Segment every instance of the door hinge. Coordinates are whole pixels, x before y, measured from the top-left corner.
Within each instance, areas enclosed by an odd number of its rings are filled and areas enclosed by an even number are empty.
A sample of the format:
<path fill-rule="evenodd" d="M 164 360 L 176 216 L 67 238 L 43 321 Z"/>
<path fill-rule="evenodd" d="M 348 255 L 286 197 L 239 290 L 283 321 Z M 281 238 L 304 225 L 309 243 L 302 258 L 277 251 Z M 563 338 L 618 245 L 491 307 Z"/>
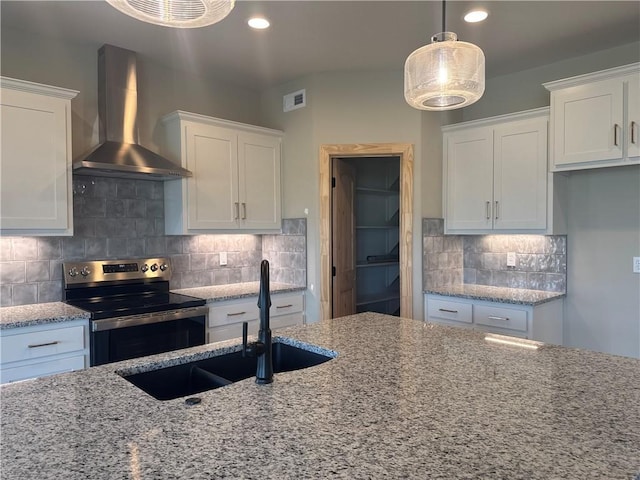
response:
<path fill-rule="evenodd" d="M 335 188 L 336 186 L 336 178 L 334 177 L 333 176 L 331 180 L 332 188 Z"/>
<path fill-rule="evenodd" d="M 332 276 L 335 277 L 336 275 L 336 267 L 334 266 L 332 266 Z"/>

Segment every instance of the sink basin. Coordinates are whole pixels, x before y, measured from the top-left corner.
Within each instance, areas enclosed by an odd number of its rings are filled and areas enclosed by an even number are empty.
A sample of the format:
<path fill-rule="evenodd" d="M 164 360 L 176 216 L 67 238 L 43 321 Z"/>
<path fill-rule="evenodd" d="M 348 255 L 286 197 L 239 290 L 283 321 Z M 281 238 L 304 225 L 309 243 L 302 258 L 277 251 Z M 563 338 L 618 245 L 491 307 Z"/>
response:
<path fill-rule="evenodd" d="M 199 360 L 179 365 L 129 375 L 120 374 L 127 380 L 158 400 L 168 400 L 195 394 L 225 386 L 237 381 L 256 376 L 257 358 L 242 357 L 242 353 L 239 351 L 231 353 Z M 281 342 L 273 342 L 272 347 L 272 360 L 274 373 L 279 373 L 311 367 L 325 362 L 335 357 L 329 353 L 325 355 Z"/>

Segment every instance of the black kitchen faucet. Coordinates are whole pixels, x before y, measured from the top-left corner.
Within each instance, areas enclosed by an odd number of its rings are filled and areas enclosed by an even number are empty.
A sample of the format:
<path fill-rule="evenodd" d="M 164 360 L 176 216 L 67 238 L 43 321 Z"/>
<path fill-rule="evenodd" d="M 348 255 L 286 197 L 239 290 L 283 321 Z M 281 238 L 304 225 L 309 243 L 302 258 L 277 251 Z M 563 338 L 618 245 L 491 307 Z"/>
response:
<path fill-rule="evenodd" d="M 257 356 L 256 383 L 261 384 L 268 384 L 273 382 L 272 347 L 272 337 L 269 320 L 271 303 L 269 287 L 269 264 L 267 260 L 261 260 L 260 286 L 258 304 L 260 311 L 260 324 L 257 341 L 250 344 L 247 343 L 248 331 L 248 323 L 243 321 L 243 344 L 242 353 L 243 357 L 248 356 Z"/>

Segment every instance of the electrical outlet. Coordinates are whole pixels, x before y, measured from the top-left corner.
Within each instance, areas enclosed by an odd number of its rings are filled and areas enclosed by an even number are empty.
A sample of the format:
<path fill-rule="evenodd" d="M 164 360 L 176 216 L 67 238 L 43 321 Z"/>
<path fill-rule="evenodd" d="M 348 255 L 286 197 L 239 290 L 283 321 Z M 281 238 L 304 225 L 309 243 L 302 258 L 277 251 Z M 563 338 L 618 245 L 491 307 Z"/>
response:
<path fill-rule="evenodd" d="M 633 273 L 640 273 L 640 257 L 633 257 Z"/>
<path fill-rule="evenodd" d="M 516 265 L 516 253 L 514 252 L 508 252 L 507 255 L 507 266 L 510 267 L 515 267 Z"/>
<path fill-rule="evenodd" d="M 226 266 L 228 262 L 227 253 L 228 252 L 220 252 L 219 255 L 219 260 L 220 266 Z"/>

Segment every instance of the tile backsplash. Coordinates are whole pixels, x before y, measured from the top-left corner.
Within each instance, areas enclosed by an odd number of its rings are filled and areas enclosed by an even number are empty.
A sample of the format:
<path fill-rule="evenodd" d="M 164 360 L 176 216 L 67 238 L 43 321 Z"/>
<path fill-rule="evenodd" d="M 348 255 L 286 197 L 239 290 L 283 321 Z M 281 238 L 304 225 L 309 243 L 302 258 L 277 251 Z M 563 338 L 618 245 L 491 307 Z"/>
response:
<path fill-rule="evenodd" d="M 567 241 L 564 235 L 547 236 L 537 235 L 444 235 L 444 219 L 423 219 L 423 284 L 425 288 L 461 283 L 562 292 L 566 292 L 567 264 Z M 514 267 L 507 267 L 507 252 L 516 252 L 516 263 Z"/>
<path fill-rule="evenodd" d="M 74 237 L 0 237 L 0 306 L 4 306 L 61 301 L 63 293 L 62 263 L 67 261 L 168 256 L 174 269 L 170 284 L 173 289 L 254 281 L 259 280 L 259 263 L 264 258 L 270 261 L 270 277 L 272 281 L 306 286 L 306 219 L 284 219 L 281 234 L 257 235 L 239 234 L 180 236 L 164 236 L 164 182 L 81 176 L 74 176 Z M 219 266 L 219 252 L 227 252 L 227 266 Z"/>

